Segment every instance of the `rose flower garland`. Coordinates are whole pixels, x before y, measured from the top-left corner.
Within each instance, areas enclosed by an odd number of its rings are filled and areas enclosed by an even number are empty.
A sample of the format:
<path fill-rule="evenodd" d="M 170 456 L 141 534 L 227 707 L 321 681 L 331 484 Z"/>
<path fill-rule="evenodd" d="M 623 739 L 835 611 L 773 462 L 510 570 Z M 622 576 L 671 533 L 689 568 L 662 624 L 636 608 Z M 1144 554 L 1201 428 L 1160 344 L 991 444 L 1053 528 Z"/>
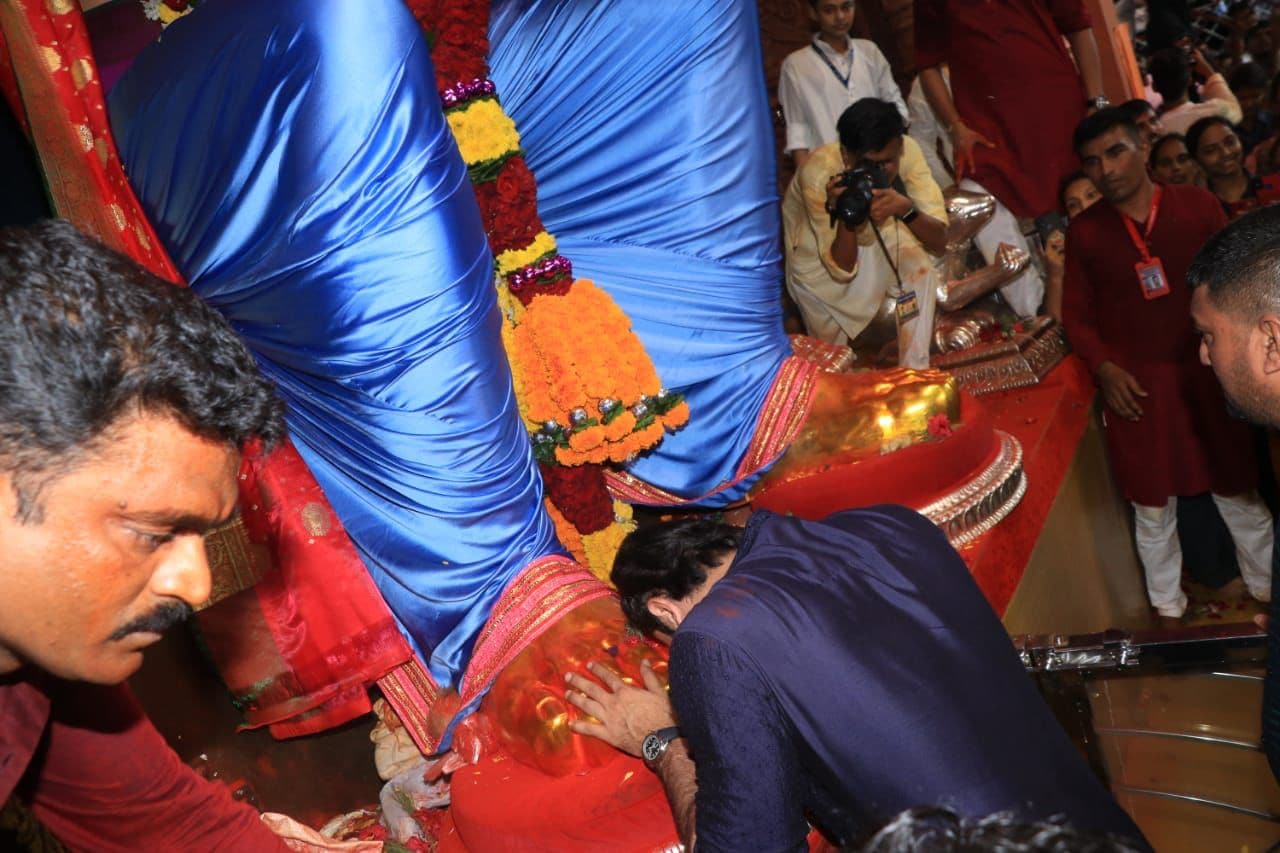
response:
<path fill-rule="evenodd" d="M 685 424 L 689 410 L 680 395 L 663 390 L 654 367 L 626 317 L 606 293 L 589 281 L 573 279 L 571 262 L 559 254 L 556 241 L 543 227 L 537 209 L 535 179 L 525 163 L 515 123 L 504 113 L 487 70 L 489 0 L 407 0 L 432 46 L 432 55 L 446 117 L 469 171 L 493 256 L 504 320 L 503 335 L 521 415 L 531 435 L 547 493 L 547 507 L 564 546 L 606 581 L 616 548 L 633 525 L 628 504 L 612 500 L 605 486 L 603 463 L 620 463 L 661 441 L 664 432 Z"/>

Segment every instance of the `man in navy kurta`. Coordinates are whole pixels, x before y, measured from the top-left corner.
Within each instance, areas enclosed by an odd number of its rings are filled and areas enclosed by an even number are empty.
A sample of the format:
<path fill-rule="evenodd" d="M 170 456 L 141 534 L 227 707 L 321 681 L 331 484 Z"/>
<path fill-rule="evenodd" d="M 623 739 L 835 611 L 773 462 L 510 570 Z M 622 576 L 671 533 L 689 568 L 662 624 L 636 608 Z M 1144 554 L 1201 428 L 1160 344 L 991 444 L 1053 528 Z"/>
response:
<path fill-rule="evenodd" d="M 733 528 L 702 521 L 711 538 L 671 532 L 675 524 L 639 531 L 620 553 L 613 575 L 632 621 L 673 628 L 669 693 L 680 731 L 673 744 L 696 763 L 695 819 L 698 849 L 803 850 L 808 816 L 824 831 L 843 843 L 908 807 L 941 804 L 971 818 L 1008 810 L 1029 821 L 1062 814 L 1080 829 L 1141 839 L 1141 835 L 1080 758 L 1027 677 L 1000 621 L 941 532 L 925 518 L 902 507 L 883 506 L 839 513 L 817 522 L 757 512 L 731 551 Z M 607 735 L 628 704 L 643 705 L 656 694 L 612 682 L 613 693 L 574 675 L 570 697 L 603 724 L 575 723 L 575 730 L 600 735 L 626 750 L 635 744 Z M 705 580 L 687 592 L 657 562 L 705 568 Z M 671 791 L 679 786 L 679 760 L 660 757 L 650 762 Z"/>

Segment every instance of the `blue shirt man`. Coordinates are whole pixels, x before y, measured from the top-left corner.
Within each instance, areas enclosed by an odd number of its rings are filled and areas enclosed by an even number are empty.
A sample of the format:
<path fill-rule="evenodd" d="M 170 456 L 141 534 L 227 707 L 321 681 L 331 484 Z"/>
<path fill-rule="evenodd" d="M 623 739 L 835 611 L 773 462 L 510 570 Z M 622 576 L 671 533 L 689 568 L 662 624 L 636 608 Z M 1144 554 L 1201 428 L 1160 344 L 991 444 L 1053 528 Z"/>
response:
<path fill-rule="evenodd" d="M 670 696 L 680 735 L 663 749 L 661 736 L 647 738 L 644 752 L 669 789 L 679 824 L 689 818 L 700 850 L 804 850 L 808 816 L 827 834 L 842 844 L 913 805 L 944 805 L 969 818 L 1007 810 L 1028 821 L 1063 814 L 1080 829 L 1141 839 L 1141 834 L 1083 762 L 1026 675 L 1003 627 L 943 534 L 926 519 L 905 508 L 884 506 L 840 513 L 816 522 L 758 512 L 742 533 L 708 521 L 679 522 L 634 533 L 620 552 L 613 573 L 629 617 L 638 627 L 671 629 Z M 635 745 L 615 732 L 666 727 L 656 707 L 662 695 L 646 672 L 646 691 L 606 678 L 612 694 L 580 676 L 570 677 L 571 700 L 602 722 L 574 724 L 575 730 L 604 737 L 624 749 Z M 692 806 L 679 799 L 691 787 L 696 791 Z M 650 709 L 627 718 L 630 706 Z M 682 776 L 696 766 L 696 783 Z"/>

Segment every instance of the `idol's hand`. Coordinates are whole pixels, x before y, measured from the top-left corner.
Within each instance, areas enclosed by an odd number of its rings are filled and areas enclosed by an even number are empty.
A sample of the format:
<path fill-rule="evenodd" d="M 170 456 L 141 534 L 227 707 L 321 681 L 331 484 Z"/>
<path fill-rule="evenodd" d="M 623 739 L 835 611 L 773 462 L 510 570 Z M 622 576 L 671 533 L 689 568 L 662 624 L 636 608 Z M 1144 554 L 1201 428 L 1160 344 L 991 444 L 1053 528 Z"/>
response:
<path fill-rule="evenodd" d="M 674 718 L 668 694 L 646 659 L 640 666 L 644 688 L 627 685 L 618 674 L 603 664 L 593 663 L 587 667 L 603 684 L 599 684 L 581 674 L 567 673 L 565 678 L 571 689 L 566 695 L 566 700 L 598 722 L 581 719 L 572 721 L 569 727 L 576 733 L 595 737 L 631 755 L 639 757 L 644 738 L 655 730 L 674 725 Z"/>
<path fill-rule="evenodd" d="M 958 119 L 950 129 L 950 133 L 954 148 L 954 159 L 956 180 L 958 184 L 968 174 L 975 168 L 974 149 L 978 144 L 991 148 L 996 148 L 995 144 L 980 133 L 968 127 L 963 120 Z"/>
<path fill-rule="evenodd" d="M 1136 422 L 1143 416 L 1143 409 L 1139 400 L 1149 395 L 1132 374 L 1110 361 L 1104 363 L 1096 370 L 1096 378 L 1108 406 L 1118 415 L 1128 420 Z"/>

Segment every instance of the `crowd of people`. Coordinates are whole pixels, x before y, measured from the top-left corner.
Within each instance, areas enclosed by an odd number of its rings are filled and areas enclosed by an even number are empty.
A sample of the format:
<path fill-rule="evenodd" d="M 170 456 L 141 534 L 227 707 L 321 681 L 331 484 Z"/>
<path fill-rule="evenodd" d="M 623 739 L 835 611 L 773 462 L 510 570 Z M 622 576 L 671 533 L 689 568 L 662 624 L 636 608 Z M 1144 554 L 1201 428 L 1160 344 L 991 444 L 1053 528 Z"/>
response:
<path fill-rule="evenodd" d="M 1272 100 L 1279 82 L 1271 22 L 1258 23 L 1233 6 L 1230 21 L 1239 38 L 1226 40 L 1218 55 L 1229 81 L 1194 42 L 1188 20 L 1180 32 L 1159 4 L 1142 44 L 1148 95 L 1113 107 L 1104 95 L 1090 19 L 1082 2 L 967 4 L 932 0 L 915 3 L 916 76 L 904 125 L 892 121 L 904 110 L 900 91 L 888 76 L 841 74 L 839 64 L 885 66 L 874 43 L 851 38 L 853 3 L 811 0 L 810 15 L 819 32 L 784 62 L 778 91 L 792 156 L 800 150 L 791 126 L 802 123 L 807 147 L 784 203 L 788 288 L 810 333 L 832 343 L 854 343 L 887 297 L 896 307 L 901 365 L 926 366 L 946 240 L 930 239 L 933 220 L 946 218 L 941 186 L 992 195 L 997 212 L 974 240 L 988 262 L 1001 244 L 1031 250 L 1040 260 L 1000 290 L 1004 309 L 1022 318 L 1043 312 L 1062 321 L 1072 346 L 1094 374 L 1105 403 L 1105 424 L 1116 481 L 1134 508 L 1136 541 L 1153 609 L 1172 624 L 1186 615 L 1187 599 L 1181 588 L 1184 540 L 1192 552 L 1213 538 L 1230 537 L 1242 587 L 1259 602 L 1270 601 L 1271 511 L 1257 493 L 1269 465 L 1265 444 L 1226 412 L 1217 383 L 1197 360 L 1184 275 L 1197 249 L 1231 220 L 1280 199 L 1280 176 L 1268 174 L 1277 140 Z M 853 176 L 886 159 L 898 166 L 881 174 L 861 219 L 847 217 L 847 196 L 862 191 Z M 801 67 L 818 84 L 805 89 L 792 82 Z M 870 140 L 871 115 L 888 123 Z M 819 111 L 807 99 L 821 96 L 829 100 Z M 1019 68 L 1017 75 L 999 73 L 1002 63 Z"/>

